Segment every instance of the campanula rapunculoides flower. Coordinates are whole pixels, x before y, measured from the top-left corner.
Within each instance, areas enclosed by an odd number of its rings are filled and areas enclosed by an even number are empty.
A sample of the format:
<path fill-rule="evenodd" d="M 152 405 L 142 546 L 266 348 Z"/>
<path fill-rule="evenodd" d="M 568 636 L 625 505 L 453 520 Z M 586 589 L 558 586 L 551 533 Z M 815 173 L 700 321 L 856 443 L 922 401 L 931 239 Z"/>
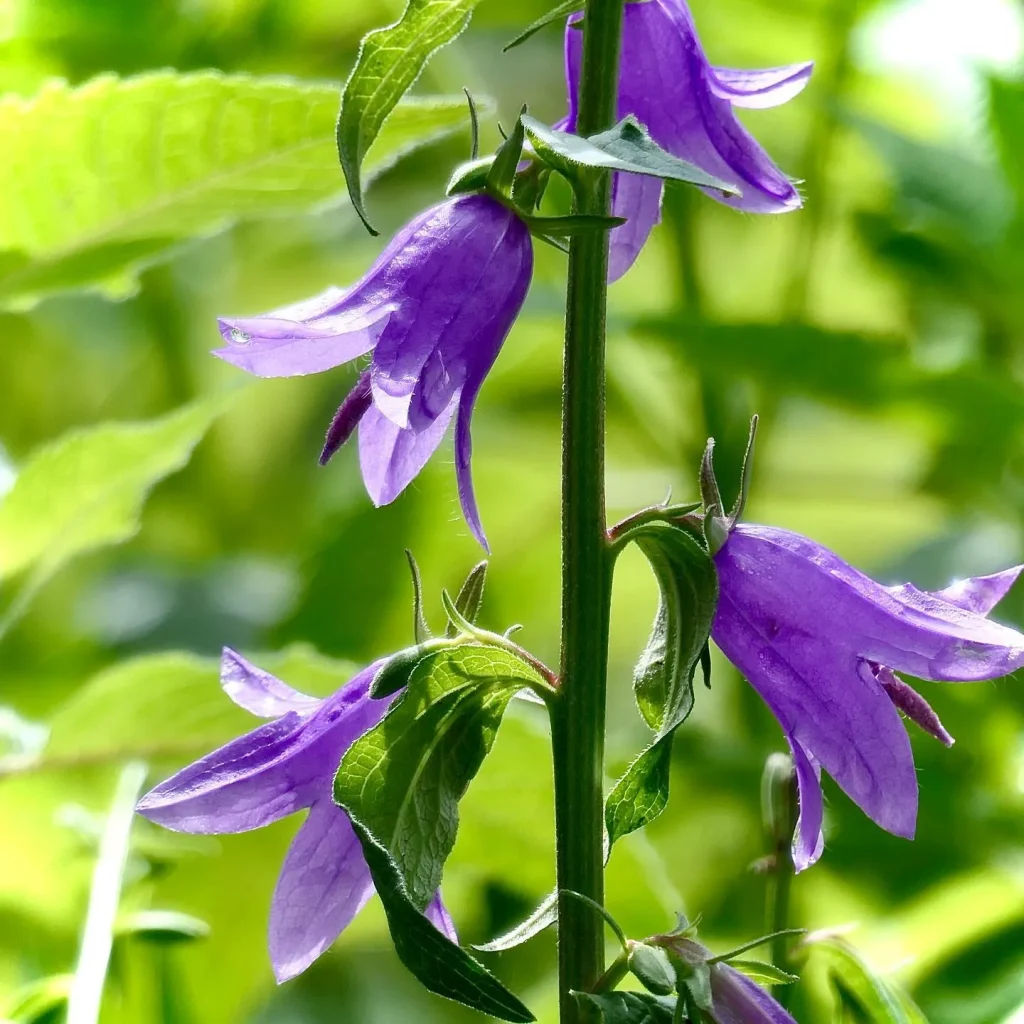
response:
<path fill-rule="evenodd" d="M 254 715 L 272 720 L 179 771 L 145 795 L 136 809 L 149 820 L 176 831 L 205 834 L 237 833 L 260 828 L 304 808 L 309 811 L 286 856 L 272 901 L 269 925 L 269 946 L 275 976 L 280 983 L 298 975 L 332 944 L 374 893 L 369 871 L 346 813 L 332 802 L 333 778 L 342 757 L 352 743 L 381 720 L 390 702 L 369 698 L 370 683 L 383 661 L 370 665 L 324 701 L 299 693 L 278 679 L 252 665 L 234 651 L 225 648 L 220 682 L 229 698 Z M 426 914 L 442 932 L 456 941 L 453 923 L 436 895 Z"/>
<path fill-rule="evenodd" d="M 811 75 L 812 62 L 759 70 L 743 70 L 714 67 L 706 59 L 686 0 L 647 0 L 626 3 L 620 63 L 618 117 L 634 114 L 662 148 L 740 189 L 740 197 L 707 190 L 712 197 L 747 213 L 784 213 L 801 207 L 801 198 L 795 187 L 736 118 L 733 107 L 766 108 L 783 104 L 801 91 Z M 613 213 L 629 221 L 612 232 L 609 277 L 613 281 L 628 271 L 660 217 L 663 184 L 659 179 L 619 173 L 614 180 Z M 566 71 L 569 99 L 568 131 L 575 131 L 582 55 L 582 36 L 579 13 L 570 18 L 566 33 Z"/>
<path fill-rule="evenodd" d="M 711 1007 L 709 1018 L 716 1024 L 796 1024 L 794 1018 L 766 991 L 745 975 L 725 962 L 708 963 L 713 959 L 712 952 L 694 939 L 681 934 L 660 937 L 657 943 L 665 948 L 676 962 L 695 970 L 709 971 Z"/>
<path fill-rule="evenodd" d="M 397 234 L 365 276 L 349 289 L 332 288 L 309 300 L 256 317 L 220 319 L 218 326 L 227 345 L 214 354 L 259 377 L 282 377 L 319 373 L 373 352 L 370 364 L 340 407 L 328 431 L 320 462 L 325 464 L 358 427 L 361 474 L 375 505 L 389 504 L 409 485 L 441 442 L 453 417 L 455 421 L 455 460 L 460 500 L 469 527 L 483 546 L 487 546 L 476 504 L 471 476 L 470 419 L 479 390 L 523 304 L 532 277 L 533 253 L 529 230 L 516 215 L 488 196 L 476 195 L 449 200 L 418 216 Z"/>
<path fill-rule="evenodd" d="M 912 839 L 916 827 L 918 784 L 909 739 L 899 711 L 948 746 L 953 741 L 931 708 L 896 672 L 943 683 L 981 681 L 1003 676 L 1024 665 L 1024 634 L 986 618 L 1024 569 L 1020 566 L 991 576 L 964 580 L 933 594 L 909 585 L 886 587 L 870 579 L 824 547 L 798 534 L 772 527 L 739 524 L 733 528 L 715 558 L 720 584 L 720 597 L 711 637 L 762 697 L 779 722 L 792 748 L 799 790 L 800 815 L 792 853 L 799 871 L 819 858 L 823 844 L 820 772 L 823 767 L 872 820 L 891 833 Z"/>

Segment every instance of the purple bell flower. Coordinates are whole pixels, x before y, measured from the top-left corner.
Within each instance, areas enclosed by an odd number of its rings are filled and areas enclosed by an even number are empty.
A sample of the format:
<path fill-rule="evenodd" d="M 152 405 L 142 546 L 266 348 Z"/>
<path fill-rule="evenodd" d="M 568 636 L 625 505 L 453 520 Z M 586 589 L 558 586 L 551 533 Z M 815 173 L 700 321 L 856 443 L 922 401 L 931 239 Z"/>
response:
<path fill-rule="evenodd" d="M 347 814 L 332 802 L 333 779 L 342 757 L 352 743 L 380 721 L 388 709 L 388 700 L 371 700 L 368 689 L 383 660 L 370 665 L 324 701 L 304 695 L 225 648 L 220 683 L 230 699 L 253 714 L 272 721 L 236 739 L 178 772 L 143 796 L 136 810 L 151 821 L 176 831 L 204 834 L 238 833 L 260 828 L 302 809 L 309 811 L 285 858 L 270 910 L 269 945 L 274 972 L 279 984 L 300 974 L 332 944 L 374 893 L 370 874 Z M 440 931 L 457 942 L 453 923 L 437 894 L 425 913 Z"/>
<path fill-rule="evenodd" d="M 883 587 L 810 539 L 782 529 L 744 524 L 736 525 L 715 557 L 721 594 L 711 637 L 762 697 L 782 727 L 791 748 L 797 772 L 800 814 L 792 852 L 797 871 L 817 861 L 823 849 L 821 771 L 823 767 L 873 821 L 894 834 L 912 839 L 916 828 L 918 785 L 910 743 L 899 711 L 947 745 L 954 742 L 926 701 L 894 672 L 902 671 L 923 679 L 948 682 L 984 681 L 1003 676 L 1024 665 L 1024 634 L 985 618 L 1021 574 L 1022 565 L 994 575 L 965 580 L 932 594 L 909 585 Z"/>
<path fill-rule="evenodd" d="M 227 345 L 213 354 L 259 377 L 280 377 L 319 373 L 372 352 L 371 362 L 339 409 L 329 428 L 320 463 L 325 464 L 358 427 L 361 470 L 370 497 L 377 506 L 391 503 L 414 479 L 441 441 L 455 416 L 455 461 L 461 507 L 474 536 L 487 548 L 472 485 L 470 421 L 477 396 L 524 302 L 532 276 L 533 256 L 531 234 L 518 216 L 488 196 L 476 195 L 449 200 L 418 216 L 397 234 L 363 279 L 347 290 L 332 288 L 312 299 L 256 317 L 221 319 L 218 326 Z"/>
<path fill-rule="evenodd" d="M 741 70 L 711 66 L 704 54 L 686 0 L 646 0 L 626 4 L 620 63 L 618 117 L 634 114 L 664 150 L 739 188 L 741 196 L 724 196 L 715 190 L 705 190 L 714 199 L 749 213 L 784 213 L 801 207 L 802 199 L 791 181 L 780 171 L 735 116 L 733 107 L 766 108 L 783 104 L 804 89 L 814 66 L 810 62 L 760 70 Z M 663 185 L 657 178 L 617 173 L 613 187 L 613 213 L 629 222 L 611 232 L 609 279 L 615 281 L 629 270 L 660 217 Z M 564 127 L 575 132 L 582 56 L 582 33 L 577 26 L 581 13 L 569 18 L 565 43 L 569 114 Z"/>

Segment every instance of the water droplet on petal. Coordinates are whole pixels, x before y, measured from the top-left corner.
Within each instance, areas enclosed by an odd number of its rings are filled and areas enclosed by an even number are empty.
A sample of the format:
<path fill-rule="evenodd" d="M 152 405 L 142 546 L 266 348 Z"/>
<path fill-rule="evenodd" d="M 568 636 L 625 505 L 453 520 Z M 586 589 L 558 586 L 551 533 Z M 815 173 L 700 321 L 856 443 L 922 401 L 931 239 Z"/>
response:
<path fill-rule="evenodd" d="M 239 345 L 246 345 L 250 343 L 251 339 L 250 335 L 238 328 L 232 328 L 230 332 L 230 342 Z"/>

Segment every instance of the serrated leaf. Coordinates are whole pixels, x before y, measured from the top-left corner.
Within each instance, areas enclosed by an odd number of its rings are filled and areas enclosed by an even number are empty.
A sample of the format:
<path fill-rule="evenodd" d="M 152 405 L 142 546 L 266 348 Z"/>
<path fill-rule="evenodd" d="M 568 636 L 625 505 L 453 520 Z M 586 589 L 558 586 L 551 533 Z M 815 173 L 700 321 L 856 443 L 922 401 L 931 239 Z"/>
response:
<path fill-rule="evenodd" d="M 671 1024 L 674 1018 L 676 999 L 668 997 L 651 995 L 647 993 L 617 991 L 598 995 L 589 993 L 573 992 L 574 996 L 581 1005 L 592 1007 L 599 1011 L 604 1024 Z"/>
<path fill-rule="evenodd" d="M 570 15 L 585 8 L 585 0 L 565 0 L 553 9 L 533 22 L 518 35 L 503 47 L 503 52 L 507 52 L 525 42 L 535 34 L 551 24 L 563 21 Z"/>
<path fill-rule="evenodd" d="M 378 725 L 356 741 L 344 756 L 334 781 L 334 799 L 396 859 L 411 898 L 421 910 L 426 907 L 440 883 L 444 863 L 454 844 L 458 827 L 458 803 L 490 749 L 508 703 L 520 689 L 543 682 L 534 670 L 508 650 L 477 644 L 466 644 L 429 654 L 414 668 L 405 694 Z"/>
<path fill-rule="evenodd" d="M 430 57 L 438 50 L 455 39 L 465 28 L 479 0 L 409 0 L 401 18 L 393 25 L 370 32 L 363 38 L 356 64 L 344 87 L 341 108 L 336 127 L 337 148 L 353 208 L 372 233 L 363 202 L 362 163 L 401 99 L 419 76 Z"/>
<path fill-rule="evenodd" d="M 551 892 L 525 921 L 491 942 L 472 947 L 482 952 L 504 952 L 522 945 L 554 924 L 558 917 L 558 892 Z"/>
<path fill-rule="evenodd" d="M 430 991 L 502 1020 L 525 1024 L 535 1020 L 533 1014 L 485 968 L 468 953 L 452 942 L 435 928 L 411 899 L 398 866 L 388 852 L 357 819 L 353 819 L 353 826 L 359 838 L 377 892 L 383 905 L 397 954 L 404 965 Z"/>
<path fill-rule="evenodd" d="M 124 79 L 106 75 L 74 88 L 62 81 L 49 82 L 31 100 L 10 96 L 0 99 L 0 135 L 4 140 L 4 159 L 0 164 L 0 304 L 21 307 L 48 293 L 95 288 L 120 298 L 132 292 L 139 270 L 173 253 L 185 240 L 213 233 L 238 220 L 306 210 L 344 196 L 333 140 L 338 87 L 273 77 L 161 71 Z M 378 174 L 411 148 L 461 127 L 465 120 L 463 96 L 407 101 L 398 108 L 367 159 L 367 174 Z"/>
<path fill-rule="evenodd" d="M 841 1004 L 852 1008 L 866 1024 L 927 1024 L 926 1018 L 910 997 L 897 983 L 878 974 L 864 961 L 853 947 L 839 938 L 832 938 L 812 944 L 815 958 L 824 960 L 827 966 L 829 981 Z"/>
<path fill-rule="evenodd" d="M 528 115 L 523 115 L 521 119 L 530 142 L 540 158 L 571 180 L 576 178 L 580 167 L 596 168 L 632 173 L 712 188 L 729 195 L 740 195 L 736 186 L 706 173 L 696 166 L 674 156 L 659 147 L 635 117 L 629 116 L 609 131 L 586 139 L 548 126 Z"/>
<path fill-rule="evenodd" d="M 685 529 L 666 522 L 653 521 L 636 528 L 632 536 L 645 553 L 659 583 L 661 598 L 652 633 L 635 673 L 634 684 L 640 712 L 655 733 L 654 743 L 636 759 L 608 796 L 605 814 L 610 843 L 653 821 L 668 804 L 672 744 L 675 731 L 686 720 L 693 706 L 693 676 L 708 639 L 718 595 L 717 575 L 711 557 Z"/>
<path fill-rule="evenodd" d="M 193 404 L 166 417 L 146 423 L 116 423 L 75 431 L 35 452 L 20 471 L 11 490 L 0 503 L 0 582 L 32 568 L 28 591 L 38 587 L 77 555 L 130 539 L 139 530 L 141 510 L 151 488 L 163 478 L 182 468 L 211 424 L 227 405 L 222 397 Z"/>
<path fill-rule="evenodd" d="M 728 960 L 730 966 L 752 980 L 761 985 L 769 987 L 778 985 L 791 984 L 799 981 L 799 976 L 783 970 L 770 963 L 755 960 L 735 959 Z"/>

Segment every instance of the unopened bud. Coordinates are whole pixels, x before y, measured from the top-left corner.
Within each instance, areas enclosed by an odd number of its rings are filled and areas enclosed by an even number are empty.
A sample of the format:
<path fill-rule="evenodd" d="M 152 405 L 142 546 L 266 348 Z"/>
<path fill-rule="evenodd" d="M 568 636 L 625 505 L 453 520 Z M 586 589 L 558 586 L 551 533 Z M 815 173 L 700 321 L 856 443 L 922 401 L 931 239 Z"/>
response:
<path fill-rule="evenodd" d="M 799 815 L 797 777 L 792 757 L 784 753 L 773 753 L 767 759 L 762 778 L 762 812 L 765 831 L 774 849 L 786 850 L 792 841 Z"/>

